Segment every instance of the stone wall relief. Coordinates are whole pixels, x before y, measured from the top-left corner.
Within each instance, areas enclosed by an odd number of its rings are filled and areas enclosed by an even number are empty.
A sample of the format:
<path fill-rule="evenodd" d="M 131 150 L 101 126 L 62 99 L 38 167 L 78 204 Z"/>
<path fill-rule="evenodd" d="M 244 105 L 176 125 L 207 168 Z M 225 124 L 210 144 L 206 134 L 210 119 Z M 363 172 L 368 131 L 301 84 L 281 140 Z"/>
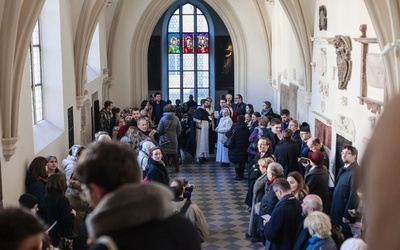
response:
<path fill-rule="evenodd" d="M 84 104 L 81 110 L 81 132 L 80 137 L 81 135 L 81 141 L 82 145 L 86 145 L 90 143 L 92 140 L 92 135 L 91 108 L 90 100 L 88 99 L 86 100 L 85 100 L 83 104 Z"/>
<path fill-rule="evenodd" d="M 335 120 L 335 129 L 337 132 L 339 134 L 344 137 L 348 140 L 352 142 L 355 142 L 355 138 L 356 132 L 354 123 L 352 119 L 348 117 L 338 114 Z"/>
<path fill-rule="evenodd" d="M 359 38 L 354 38 L 355 41 L 362 44 L 361 49 L 361 63 L 360 90 L 359 103 L 362 105 L 366 104 L 368 110 L 370 110 L 373 114 L 380 113 L 383 106 L 387 99 L 387 88 L 385 88 L 386 82 L 384 67 L 383 58 L 381 54 L 376 54 L 368 53 L 368 48 L 370 43 L 376 44 L 378 43 L 377 38 L 367 38 L 366 35 L 367 25 L 365 24 L 360 25 L 360 30 L 361 34 Z M 377 88 L 383 90 L 383 95 L 381 100 L 376 100 L 368 96 L 368 87 L 372 87 Z"/>
<path fill-rule="evenodd" d="M 327 52 L 326 48 L 321 48 L 320 51 L 318 59 L 317 64 L 318 71 L 321 76 L 326 76 L 327 70 Z"/>
<path fill-rule="evenodd" d="M 351 54 L 352 46 L 350 38 L 340 35 L 336 35 L 333 39 L 332 41 L 334 46 L 336 50 L 336 58 L 338 78 L 338 88 L 341 90 L 346 90 L 347 88 L 348 83 L 351 77 L 352 67 Z"/>
<path fill-rule="evenodd" d="M 341 97 L 341 102 L 342 106 L 346 107 L 347 105 L 348 107 L 348 98 L 344 96 Z"/>
<path fill-rule="evenodd" d="M 292 71 L 292 79 L 293 81 L 297 81 L 296 69 L 294 68 Z"/>
<path fill-rule="evenodd" d="M 323 6 L 319 6 L 319 29 L 320 31 L 325 30 L 326 32 L 327 28 L 327 23 L 328 25 L 327 16 L 327 10 L 325 5 L 321 5 Z"/>
<path fill-rule="evenodd" d="M 325 99 L 326 98 L 329 96 L 329 83 L 324 83 L 326 82 L 319 81 L 319 93 L 321 93 L 323 98 Z"/>
<path fill-rule="evenodd" d="M 283 71 L 283 79 L 287 80 L 287 79 L 288 75 L 287 77 L 288 72 L 287 71 L 289 70 L 285 69 Z"/>
<path fill-rule="evenodd" d="M 370 122 L 370 126 L 371 130 L 375 128 L 376 122 L 376 117 L 372 116 L 368 118 L 369 122 Z"/>
<path fill-rule="evenodd" d="M 300 74 L 298 78 L 298 82 L 300 86 L 304 86 L 304 74 Z"/>

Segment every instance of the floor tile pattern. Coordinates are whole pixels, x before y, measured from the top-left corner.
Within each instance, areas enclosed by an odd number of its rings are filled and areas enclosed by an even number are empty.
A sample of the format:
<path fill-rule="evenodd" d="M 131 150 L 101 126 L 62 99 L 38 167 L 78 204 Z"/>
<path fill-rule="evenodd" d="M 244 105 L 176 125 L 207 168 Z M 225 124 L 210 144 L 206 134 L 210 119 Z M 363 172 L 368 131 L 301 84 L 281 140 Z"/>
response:
<path fill-rule="evenodd" d="M 250 215 L 247 211 L 244 203 L 244 199 L 247 192 L 247 181 L 235 181 L 231 179 L 234 177 L 234 169 L 227 167 L 222 167 L 210 157 L 207 162 L 201 164 L 195 163 L 191 157 L 185 157 L 179 171 L 181 172 L 177 173 L 171 168 L 170 177 L 172 179 L 177 177 L 182 178 L 187 178 L 189 182 L 195 184 L 195 188 L 192 195 L 192 201 L 196 203 L 203 212 L 210 227 L 210 235 L 206 242 L 202 243 L 202 249 L 207 250 L 212 250 L 216 249 L 223 250 L 250 249 L 265 249 L 261 243 L 252 243 L 244 237 L 247 230 Z"/>

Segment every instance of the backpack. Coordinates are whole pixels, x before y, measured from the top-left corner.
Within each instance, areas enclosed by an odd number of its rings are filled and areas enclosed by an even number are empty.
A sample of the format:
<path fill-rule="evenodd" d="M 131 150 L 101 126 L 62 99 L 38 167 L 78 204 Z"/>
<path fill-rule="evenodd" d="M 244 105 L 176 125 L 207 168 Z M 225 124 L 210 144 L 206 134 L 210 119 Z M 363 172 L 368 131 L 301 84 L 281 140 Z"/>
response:
<path fill-rule="evenodd" d="M 175 212 L 178 214 L 182 216 L 186 216 L 185 215 L 188 209 L 191 204 L 191 201 L 186 201 L 184 205 L 179 212 Z"/>

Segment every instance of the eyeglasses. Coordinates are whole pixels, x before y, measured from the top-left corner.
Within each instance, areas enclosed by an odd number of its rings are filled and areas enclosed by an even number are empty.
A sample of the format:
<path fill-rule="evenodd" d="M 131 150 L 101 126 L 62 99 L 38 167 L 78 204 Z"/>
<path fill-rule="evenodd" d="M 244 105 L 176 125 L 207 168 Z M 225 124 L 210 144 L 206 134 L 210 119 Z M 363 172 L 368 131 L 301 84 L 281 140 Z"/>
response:
<path fill-rule="evenodd" d="M 342 155 L 346 154 L 347 155 L 352 155 L 352 152 L 350 151 L 345 151 L 341 152 Z"/>

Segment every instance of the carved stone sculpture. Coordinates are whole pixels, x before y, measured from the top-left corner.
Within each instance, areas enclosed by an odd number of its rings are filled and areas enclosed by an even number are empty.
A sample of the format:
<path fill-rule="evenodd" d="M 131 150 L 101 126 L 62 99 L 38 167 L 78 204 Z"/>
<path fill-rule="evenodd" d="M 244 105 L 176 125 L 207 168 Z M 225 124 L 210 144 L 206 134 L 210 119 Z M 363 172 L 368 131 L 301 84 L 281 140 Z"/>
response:
<path fill-rule="evenodd" d="M 319 57 L 317 62 L 318 70 L 321 76 L 325 76 L 327 71 L 327 53 L 326 48 L 321 48 L 320 51 Z"/>
<path fill-rule="evenodd" d="M 351 45 L 351 41 L 349 37 L 342 36 L 340 35 L 336 35 L 333 40 L 333 44 L 336 49 L 337 58 L 336 59 L 337 64 L 338 82 L 338 88 L 342 90 L 345 90 L 351 77 L 352 66 L 351 55 L 352 46 Z"/>
<path fill-rule="evenodd" d="M 327 10 L 325 5 L 323 5 L 319 7 L 319 29 L 320 31 L 325 30 L 326 32 L 327 28 L 327 22 L 328 24 L 327 17 Z"/>
<path fill-rule="evenodd" d="M 355 140 L 356 131 L 353 120 L 348 117 L 338 114 L 335 120 L 335 129 L 337 132 L 337 133 L 341 135 L 350 141 L 354 142 Z"/>

